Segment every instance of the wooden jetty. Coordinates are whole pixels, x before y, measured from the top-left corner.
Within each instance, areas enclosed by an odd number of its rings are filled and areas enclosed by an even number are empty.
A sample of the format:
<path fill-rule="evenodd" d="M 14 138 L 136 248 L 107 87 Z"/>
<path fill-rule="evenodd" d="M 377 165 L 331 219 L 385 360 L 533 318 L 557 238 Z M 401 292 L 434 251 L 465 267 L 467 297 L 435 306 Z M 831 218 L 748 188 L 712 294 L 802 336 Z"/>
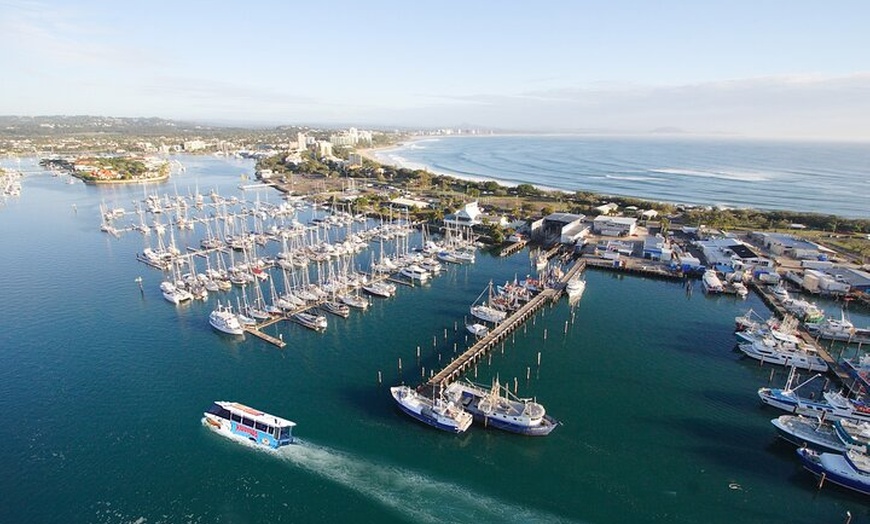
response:
<path fill-rule="evenodd" d="M 244 326 L 244 331 L 276 346 L 283 349 L 286 345 L 282 338 L 278 338 L 267 334 L 252 326 Z M 276 321 L 284 320 L 284 317 L 278 317 L 273 321 L 266 321 L 264 324 L 270 325 Z"/>
<path fill-rule="evenodd" d="M 528 240 L 524 239 L 513 243 L 507 246 L 499 252 L 499 256 L 504 257 L 512 255 L 521 250 L 528 244 Z"/>
<path fill-rule="evenodd" d="M 557 300 L 561 295 L 567 282 L 582 271 L 585 267 L 585 261 L 578 261 L 564 274 L 557 285 L 543 290 L 488 333 L 428 380 L 423 387 L 433 391 L 442 389 L 452 382 L 456 380 L 469 368 L 481 360 L 489 351 L 530 318 L 545 304 Z"/>

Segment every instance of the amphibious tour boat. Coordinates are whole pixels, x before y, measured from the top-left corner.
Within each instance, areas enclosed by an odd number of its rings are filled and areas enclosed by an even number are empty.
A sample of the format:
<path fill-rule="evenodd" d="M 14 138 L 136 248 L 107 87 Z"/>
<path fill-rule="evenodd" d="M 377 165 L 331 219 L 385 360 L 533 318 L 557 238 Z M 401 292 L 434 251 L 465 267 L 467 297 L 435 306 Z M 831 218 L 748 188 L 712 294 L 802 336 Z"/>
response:
<path fill-rule="evenodd" d="M 231 438 L 251 441 L 255 444 L 275 449 L 293 443 L 292 429 L 296 426 L 294 422 L 263 412 L 236 402 L 216 401 L 204 414 L 204 422 L 206 426 L 218 433 Z"/>

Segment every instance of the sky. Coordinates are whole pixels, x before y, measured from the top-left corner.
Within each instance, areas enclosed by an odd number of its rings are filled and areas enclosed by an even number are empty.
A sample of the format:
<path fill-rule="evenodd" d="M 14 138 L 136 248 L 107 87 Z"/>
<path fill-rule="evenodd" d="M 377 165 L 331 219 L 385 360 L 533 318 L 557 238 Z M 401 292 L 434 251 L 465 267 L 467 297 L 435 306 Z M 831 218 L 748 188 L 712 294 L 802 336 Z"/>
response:
<path fill-rule="evenodd" d="M 284 124 L 426 127 L 472 127 L 518 131 L 646 133 L 663 130 L 775 138 L 870 139 L 870 1 L 737 0 L 457 1 L 215 1 L 0 0 L 0 115 L 87 115 L 157 117 L 211 123 L 275 125 Z"/>

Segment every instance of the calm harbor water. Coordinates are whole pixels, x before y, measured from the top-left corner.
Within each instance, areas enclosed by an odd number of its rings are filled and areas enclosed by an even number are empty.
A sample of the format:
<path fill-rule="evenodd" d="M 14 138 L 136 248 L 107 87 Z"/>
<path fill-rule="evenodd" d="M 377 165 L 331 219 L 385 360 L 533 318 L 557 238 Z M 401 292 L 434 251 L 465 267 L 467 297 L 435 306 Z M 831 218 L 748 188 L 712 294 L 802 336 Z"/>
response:
<path fill-rule="evenodd" d="M 572 310 L 565 302 L 546 308 L 476 372 L 478 381 L 518 382 L 520 395 L 537 397 L 563 425 L 546 438 L 535 439 L 475 428 L 458 437 L 420 425 L 395 409 L 387 387 L 401 381 L 417 384 L 423 366 L 427 372 L 464 345 L 463 314 L 491 279 L 497 283 L 532 272 L 527 251 L 503 260 L 481 253 L 473 266 L 451 268 L 429 286 L 399 289 L 399 294 L 345 320 L 331 317 L 328 331 L 319 335 L 287 323 L 272 329 L 289 343 L 283 351 L 249 336 L 243 340 L 220 336 L 209 327 L 206 316 L 218 299 L 176 307 L 162 299 L 158 287 L 162 274 L 135 261 L 143 236 L 132 231 L 117 239 L 98 230 L 100 203 L 131 208 L 147 191 L 186 194 L 215 188 L 225 196 L 238 195 L 239 173 L 251 173 L 252 164 L 208 157 L 182 157 L 186 172 L 159 186 L 89 187 L 45 174 L 27 175 L 21 196 L 0 205 L 0 266 L 4 292 L 0 307 L 0 410 L 8 415 L 1 428 L 0 522 L 496 522 L 792 522 L 842 522 L 848 510 L 856 523 L 869 521 L 863 498 L 829 487 L 817 493 L 814 478 L 800 470 L 793 448 L 777 441 L 769 421 L 779 413 L 761 407 L 755 392 L 768 381 L 770 369 L 740 358 L 734 349 L 733 318 L 750 307 L 764 312 L 759 298 L 705 297 L 697 283 L 689 295 L 680 284 L 589 271 L 582 305 Z M 201 412 L 214 400 L 237 400 L 296 421 L 303 444 L 275 453 L 253 450 L 215 435 L 200 425 Z M 277 202 L 276 194 L 261 190 L 259 198 Z M 143 277 L 143 292 L 133 280 Z"/>
<path fill-rule="evenodd" d="M 870 144 L 848 143 L 778 142 L 754 140 L 647 137 L 541 136 L 478 136 L 436 138 L 411 141 L 397 148 L 378 152 L 377 156 L 385 162 L 415 167 L 427 167 L 436 172 L 471 178 L 495 179 L 511 184 L 528 183 L 568 191 L 578 190 L 678 203 L 800 211 L 860 218 L 870 217 L 867 199 L 870 189 L 867 167 L 870 163 Z"/>

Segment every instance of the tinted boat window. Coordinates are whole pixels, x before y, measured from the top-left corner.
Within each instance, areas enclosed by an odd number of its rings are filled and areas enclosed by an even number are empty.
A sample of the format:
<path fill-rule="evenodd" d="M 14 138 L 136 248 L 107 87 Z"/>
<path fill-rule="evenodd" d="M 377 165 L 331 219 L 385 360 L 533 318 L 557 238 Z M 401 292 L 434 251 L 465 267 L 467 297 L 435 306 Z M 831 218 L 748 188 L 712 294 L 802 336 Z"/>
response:
<path fill-rule="evenodd" d="M 249 427 L 254 427 L 254 423 L 251 419 L 245 418 L 242 419 L 242 424 Z"/>
<path fill-rule="evenodd" d="M 237 414 L 233 413 L 231 416 L 231 420 L 235 422 L 241 422 L 242 420 L 241 416 Z"/>
<path fill-rule="evenodd" d="M 269 433 L 271 433 L 271 428 L 268 426 L 264 424 L 257 422 L 255 426 L 257 430 Z"/>

